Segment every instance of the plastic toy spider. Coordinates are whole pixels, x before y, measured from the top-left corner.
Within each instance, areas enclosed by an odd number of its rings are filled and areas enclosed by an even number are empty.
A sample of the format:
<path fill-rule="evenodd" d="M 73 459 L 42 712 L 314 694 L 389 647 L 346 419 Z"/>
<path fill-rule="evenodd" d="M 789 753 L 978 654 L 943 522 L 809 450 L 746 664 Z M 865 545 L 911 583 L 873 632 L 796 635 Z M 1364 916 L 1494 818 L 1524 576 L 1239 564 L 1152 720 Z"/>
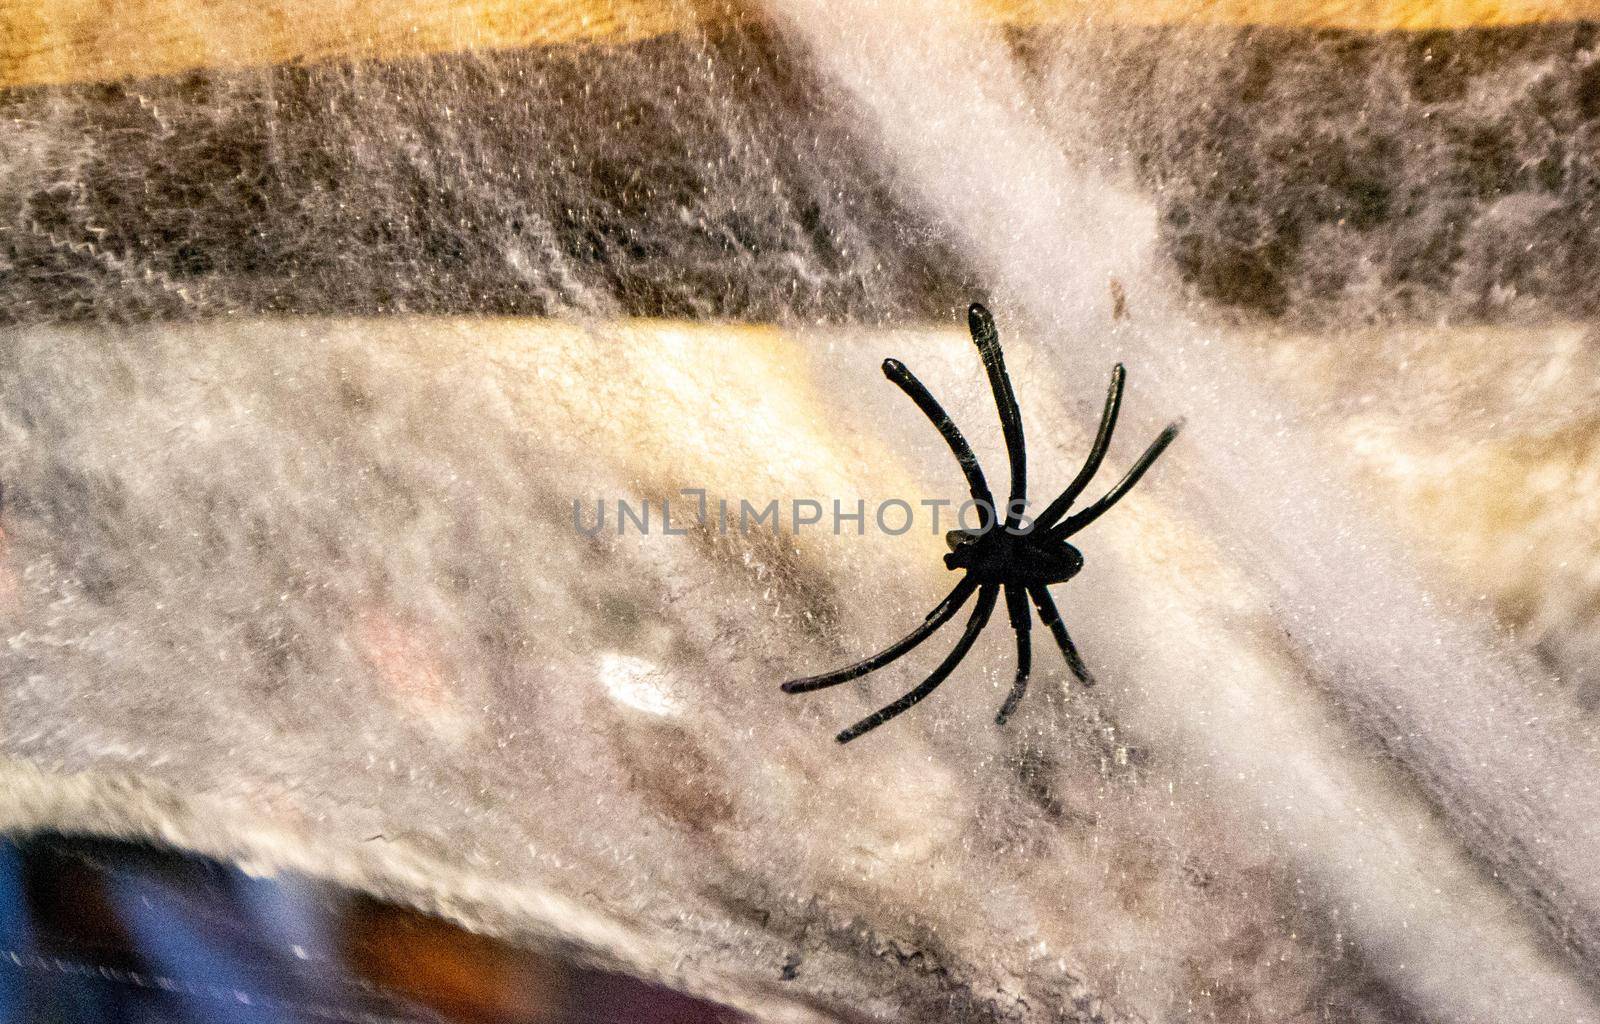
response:
<path fill-rule="evenodd" d="M 950 570 L 965 570 L 965 575 L 914 631 L 892 646 L 856 664 L 822 675 L 792 680 L 781 685 L 785 693 L 803 693 L 844 683 L 886 666 L 926 641 L 976 593 L 978 602 L 956 647 L 921 684 L 894 702 L 837 734 L 838 743 L 847 743 L 893 719 L 930 695 L 964 659 L 990 618 L 1002 587 L 1017 643 L 1017 667 L 1013 687 L 997 714 L 996 723 L 1003 726 L 1026 692 L 1031 666 L 1031 602 L 1060 648 L 1072 673 L 1086 686 L 1094 685 L 1048 591 L 1049 585 L 1067 581 L 1081 570 L 1084 556 L 1066 540 L 1096 520 L 1126 495 L 1179 433 L 1181 420 L 1168 425 L 1112 490 L 1097 501 L 1063 519 L 1071 505 L 1099 470 L 1116 424 L 1126 374 L 1121 363 L 1114 367 L 1099 430 L 1085 463 L 1066 489 L 1031 523 L 1023 525 L 1021 513 L 1026 502 L 1026 461 L 1021 417 L 1004 364 L 994 320 L 982 304 L 969 307 L 969 327 L 984 364 L 997 405 L 1012 475 L 1003 529 L 995 529 L 998 512 L 982 470 L 965 438 L 925 386 L 899 360 L 887 359 L 882 366 L 885 376 L 908 395 L 939 431 L 960 464 L 976 506 L 988 514 L 981 530 L 952 530 L 945 536 L 951 552 L 943 559 Z"/>

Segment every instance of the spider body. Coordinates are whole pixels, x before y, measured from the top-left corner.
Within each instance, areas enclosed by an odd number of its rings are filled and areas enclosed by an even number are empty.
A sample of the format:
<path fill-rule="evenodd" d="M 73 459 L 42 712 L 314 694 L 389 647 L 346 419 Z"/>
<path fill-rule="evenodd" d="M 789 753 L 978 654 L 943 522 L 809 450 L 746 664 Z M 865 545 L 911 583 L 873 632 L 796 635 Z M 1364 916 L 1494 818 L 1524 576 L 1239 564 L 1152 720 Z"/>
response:
<path fill-rule="evenodd" d="M 997 406 L 1008 455 L 1011 487 L 1002 518 L 985 476 L 964 436 L 921 382 L 899 360 L 885 360 L 882 371 L 933 423 L 960 464 L 974 502 L 988 513 L 984 529 L 949 531 L 946 568 L 964 573 L 953 589 L 911 634 L 877 654 L 844 669 L 783 683 L 784 692 L 801 693 L 837 685 L 881 668 L 923 643 L 976 595 L 976 605 L 957 644 L 930 676 L 907 694 L 838 734 L 839 743 L 849 742 L 909 709 L 936 689 L 970 651 L 1004 591 L 1008 617 L 1017 640 L 1017 668 L 1013 686 L 995 719 L 1002 726 L 1025 694 L 1031 667 L 1031 634 L 1033 613 L 1050 632 L 1075 677 L 1087 687 L 1094 680 L 1077 651 L 1047 588 L 1073 578 L 1084 566 L 1083 554 L 1067 540 L 1121 500 L 1176 437 L 1182 423 L 1168 425 L 1121 480 L 1099 500 L 1069 515 L 1072 505 L 1100 468 L 1115 427 L 1125 378 L 1123 365 L 1115 365 L 1096 439 L 1083 466 L 1067 488 L 1035 519 L 1027 523 L 1020 514 L 1026 503 L 1026 460 L 1021 418 L 1006 370 L 992 316 L 978 303 L 968 310 L 969 326 L 983 362 Z"/>
<path fill-rule="evenodd" d="M 1081 552 L 1065 540 L 1052 542 L 1031 532 L 1014 534 L 1002 529 L 991 529 L 985 532 L 962 530 L 948 532 L 945 538 L 952 551 L 944 557 L 945 566 L 951 570 L 964 569 L 980 584 L 1003 584 L 1009 580 L 1026 585 L 1050 585 L 1065 582 L 1082 570 L 1084 562 Z"/>

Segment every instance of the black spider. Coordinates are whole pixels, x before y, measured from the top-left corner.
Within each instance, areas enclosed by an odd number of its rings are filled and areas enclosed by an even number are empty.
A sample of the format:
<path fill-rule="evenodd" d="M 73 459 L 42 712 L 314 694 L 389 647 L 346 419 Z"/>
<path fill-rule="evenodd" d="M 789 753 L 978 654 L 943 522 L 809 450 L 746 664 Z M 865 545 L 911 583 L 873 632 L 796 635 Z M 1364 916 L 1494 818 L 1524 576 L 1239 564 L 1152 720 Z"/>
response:
<path fill-rule="evenodd" d="M 882 370 L 935 425 L 961 465 L 976 506 L 988 513 L 982 530 L 954 530 L 945 536 L 952 551 L 944 557 L 947 568 L 965 570 L 965 575 L 916 630 L 897 643 L 866 660 L 828 674 L 793 680 L 781 685 L 786 693 L 802 693 L 843 683 L 881 668 L 920 645 L 955 615 L 975 591 L 979 600 L 957 645 L 926 680 L 904 696 L 838 734 L 838 743 L 849 742 L 908 710 L 935 690 L 966 656 L 987 622 L 1003 585 L 1010 619 L 1017 638 L 1017 669 L 1013 687 L 995 718 L 1003 726 L 1025 693 L 1031 664 L 1029 599 L 1061 649 L 1073 674 L 1087 687 L 1094 681 L 1074 646 L 1047 588 L 1071 578 L 1081 570 L 1084 557 L 1066 539 L 1096 520 L 1130 490 L 1178 434 L 1182 421 L 1168 425 L 1127 473 L 1108 493 L 1091 505 L 1062 518 L 1101 466 L 1114 430 L 1126 374 L 1121 363 L 1114 367 L 1102 419 L 1089 457 L 1067 488 L 1029 525 L 1021 521 L 1026 495 L 1026 462 L 1021 417 L 1004 364 L 994 320 L 982 304 L 969 307 L 969 328 L 982 358 L 997 405 L 1011 468 L 1011 485 L 1003 529 L 994 529 L 998 515 L 985 477 L 963 435 L 923 384 L 899 360 L 886 359 Z"/>

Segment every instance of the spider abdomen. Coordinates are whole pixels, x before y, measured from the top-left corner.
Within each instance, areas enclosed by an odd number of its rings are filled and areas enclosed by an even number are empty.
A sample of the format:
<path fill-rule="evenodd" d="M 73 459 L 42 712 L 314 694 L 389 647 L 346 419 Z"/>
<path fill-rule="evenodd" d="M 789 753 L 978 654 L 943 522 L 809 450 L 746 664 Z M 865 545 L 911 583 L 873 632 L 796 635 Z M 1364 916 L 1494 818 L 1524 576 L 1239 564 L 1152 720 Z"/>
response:
<path fill-rule="evenodd" d="M 1027 581 L 1048 585 L 1067 581 L 1081 571 L 1084 561 L 1081 552 L 1069 543 L 1063 542 L 1048 543 L 1039 545 L 1029 544 L 1025 537 L 1013 562 L 1013 574 Z"/>

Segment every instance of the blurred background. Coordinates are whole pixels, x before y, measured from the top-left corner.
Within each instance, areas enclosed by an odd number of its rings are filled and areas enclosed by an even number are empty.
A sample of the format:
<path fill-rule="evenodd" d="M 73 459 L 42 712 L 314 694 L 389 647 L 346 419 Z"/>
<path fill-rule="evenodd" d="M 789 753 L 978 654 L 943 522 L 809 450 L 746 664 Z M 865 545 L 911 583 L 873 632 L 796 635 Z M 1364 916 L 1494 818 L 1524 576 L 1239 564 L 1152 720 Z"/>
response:
<path fill-rule="evenodd" d="M 32 835 L 4 847 L 6 983 L 0 989 L 0 1014 L 13 1021 L 298 1021 L 486 1022 L 538 1020 L 653 1021 L 692 1024 L 744 1021 L 739 1014 L 619 975 L 584 967 L 576 961 L 507 947 L 444 922 L 308 879 L 252 877 L 231 866 L 149 846 L 45 833 Z"/>

